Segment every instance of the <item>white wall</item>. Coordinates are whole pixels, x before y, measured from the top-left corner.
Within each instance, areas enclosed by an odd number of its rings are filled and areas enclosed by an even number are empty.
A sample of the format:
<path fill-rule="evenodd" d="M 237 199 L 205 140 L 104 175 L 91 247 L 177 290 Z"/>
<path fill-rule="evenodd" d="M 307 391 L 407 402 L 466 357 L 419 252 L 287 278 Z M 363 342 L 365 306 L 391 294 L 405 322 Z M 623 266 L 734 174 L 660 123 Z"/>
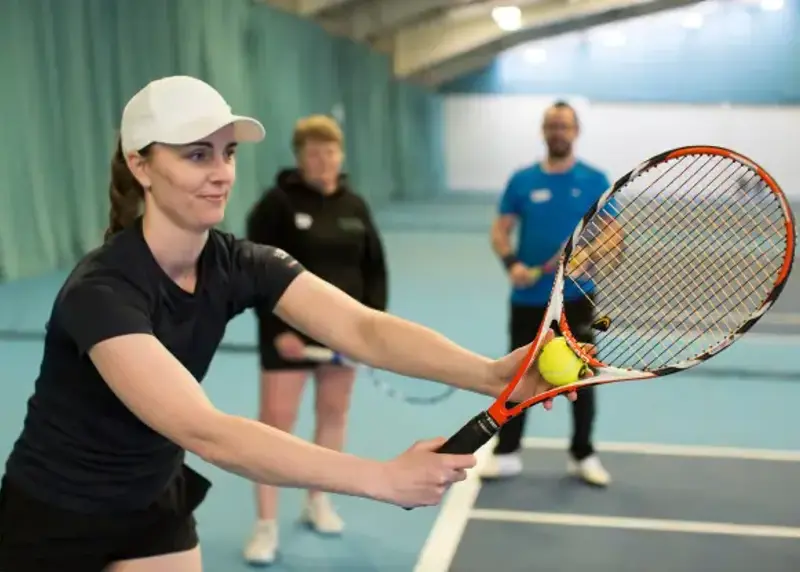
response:
<path fill-rule="evenodd" d="M 665 104 L 617 104 L 590 102 L 584 99 L 566 97 L 579 111 L 583 130 L 576 149 L 581 157 L 607 171 L 612 180 L 620 176 L 648 157 L 671 148 L 686 145 L 716 145 L 730 148 L 748 156 L 770 172 L 787 194 L 796 200 L 800 200 L 800 107 L 765 107 Z M 540 158 L 544 152 L 540 129 L 542 113 L 555 97 L 519 95 L 454 95 L 445 99 L 445 148 L 448 189 L 456 191 L 480 191 L 497 192 L 503 188 L 511 172 Z"/>

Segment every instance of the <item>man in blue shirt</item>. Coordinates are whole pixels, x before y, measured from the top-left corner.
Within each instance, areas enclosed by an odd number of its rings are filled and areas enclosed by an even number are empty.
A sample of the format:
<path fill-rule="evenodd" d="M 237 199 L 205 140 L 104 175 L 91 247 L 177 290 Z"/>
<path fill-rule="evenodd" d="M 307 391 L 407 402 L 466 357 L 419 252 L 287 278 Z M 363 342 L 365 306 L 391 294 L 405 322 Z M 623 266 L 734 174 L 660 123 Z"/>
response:
<path fill-rule="evenodd" d="M 582 216 L 610 185 L 605 174 L 574 157 L 573 144 L 579 132 L 578 114 L 568 103 L 557 102 L 544 113 L 543 132 L 548 151 L 547 159 L 512 174 L 500 201 L 499 212 L 491 231 L 493 249 L 503 262 L 512 285 L 510 304 L 510 340 L 512 349 L 529 344 L 535 336 L 548 302 L 554 278 L 552 264 L 557 260 L 564 243 Z M 592 386 L 581 390 L 578 398 L 573 404 L 573 433 L 567 471 L 594 485 L 605 486 L 610 482 L 610 477 L 594 451 L 591 438 L 595 412 L 595 391 Z M 489 478 L 512 476 L 522 471 L 522 464 L 519 452 L 526 417 L 524 413 L 511 421 L 500 431 L 498 444 L 482 476 Z M 576 335 L 581 341 L 591 343 L 592 302 L 569 278 L 565 283 L 565 311 Z M 516 227 L 518 231 L 518 245 L 515 253 L 511 245 L 511 233 Z"/>

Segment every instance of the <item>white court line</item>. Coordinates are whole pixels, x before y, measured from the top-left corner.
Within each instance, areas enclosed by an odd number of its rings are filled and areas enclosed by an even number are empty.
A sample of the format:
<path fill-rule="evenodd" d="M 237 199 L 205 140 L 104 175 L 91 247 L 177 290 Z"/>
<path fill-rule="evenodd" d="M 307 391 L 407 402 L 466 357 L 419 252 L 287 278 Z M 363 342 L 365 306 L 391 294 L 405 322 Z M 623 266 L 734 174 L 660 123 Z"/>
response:
<path fill-rule="evenodd" d="M 800 325 L 800 313 L 794 312 L 788 312 L 772 311 L 774 312 L 763 315 L 758 322 L 759 325 L 769 324 L 770 325 L 774 325 L 793 326 Z"/>
<path fill-rule="evenodd" d="M 760 323 L 767 323 L 779 325 L 796 325 L 800 324 L 800 313 L 784 312 L 778 312 L 780 311 L 765 315 L 761 318 Z"/>
<path fill-rule="evenodd" d="M 601 442 L 596 445 L 597 452 L 605 452 L 626 453 L 642 455 L 665 455 L 685 457 L 720 458 L 777 462 L 800 462 L 800 451 L 724 447 L 624 442 Z M 526 437 L 523 440 L 523 448 L 530 449 L 545 449 L 566 451 L 569 445 L 567 439 Z"/>
<path fill-rule="evenodd" d="M 612 517 L 576 514 L 532 512 L 504 510 L 477 509 L 470 512 L 470 518 L 485 521 L 589 527 L 655 531 L 754 537 L 785 538 L 800 539 L 800 528 L 762 525 L 741 525 L 728 523 L 635 518 Z"/>
<path fill-rule="evenodd" d="M 414 572 L 447 572 L 456 553 L 465 528 L 470 517 L 470 512 L 478 496 L 481 487 L 480 472 L 489 460 L 497 438 L 493 438 L 476 452 L 476 466 L 469 471 L 466 479 L 452 486 L 440 509 L 436 520 L 419 555 Z"/>
<path fill-rule="evenodd" d="M 780 334 L 753 332 L 748 332 L 741 340 L 739 343 L 769 344 L 788 345 L 800 344 L 800 335 L 794 334 Z"/>

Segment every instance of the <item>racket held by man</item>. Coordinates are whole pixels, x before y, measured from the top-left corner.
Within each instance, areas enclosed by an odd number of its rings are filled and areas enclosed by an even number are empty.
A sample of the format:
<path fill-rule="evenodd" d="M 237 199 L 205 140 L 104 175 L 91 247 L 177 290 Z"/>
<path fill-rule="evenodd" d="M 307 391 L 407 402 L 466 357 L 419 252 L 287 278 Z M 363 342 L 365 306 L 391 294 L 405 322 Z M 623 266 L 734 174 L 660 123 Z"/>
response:
<path fill-rule="evenodd" d="M 734 151 L 716 146 L 689 146 L 669 150 L 648 159 L 616 181 L 585 214 L 567 240 L 559 258 L 546 314 L 515 375 L 491 406 L 471 419 L 438 450 L 445 454 L 472 454 L 490 440 L 506 423 L 526 409 L 585 386 L 661 378 L 702 364 L 736 342 L 773 306 L 785 286 L 793 266 L 796 237 L 794 218 L 784 193 L 770 175 L 752 160 Z M 576 381 L 551 388 L 516 403 L 508 400 L 534 362 L 553 324 L 576 355 L 586 364 L 588 373 Z M 563 311 L 565 287 L 586 297 L 594 304 L 593 344 L 580 344 Z"/>

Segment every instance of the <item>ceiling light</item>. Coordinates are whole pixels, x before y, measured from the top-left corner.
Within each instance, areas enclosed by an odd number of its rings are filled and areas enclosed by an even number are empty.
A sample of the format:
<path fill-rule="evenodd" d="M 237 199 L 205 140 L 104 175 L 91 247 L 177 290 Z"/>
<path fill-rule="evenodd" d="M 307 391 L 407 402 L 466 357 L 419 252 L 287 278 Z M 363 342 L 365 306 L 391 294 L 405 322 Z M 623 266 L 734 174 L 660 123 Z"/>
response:
<path fill-rule="evenodd" d="M 512 31 L 519 30 L 522 26 L 522 17 L 521 10 L 515 6 L 501 6 L 493 8 L 491 14 L 493 19 L 499 28 L 505 31 Z"/>

